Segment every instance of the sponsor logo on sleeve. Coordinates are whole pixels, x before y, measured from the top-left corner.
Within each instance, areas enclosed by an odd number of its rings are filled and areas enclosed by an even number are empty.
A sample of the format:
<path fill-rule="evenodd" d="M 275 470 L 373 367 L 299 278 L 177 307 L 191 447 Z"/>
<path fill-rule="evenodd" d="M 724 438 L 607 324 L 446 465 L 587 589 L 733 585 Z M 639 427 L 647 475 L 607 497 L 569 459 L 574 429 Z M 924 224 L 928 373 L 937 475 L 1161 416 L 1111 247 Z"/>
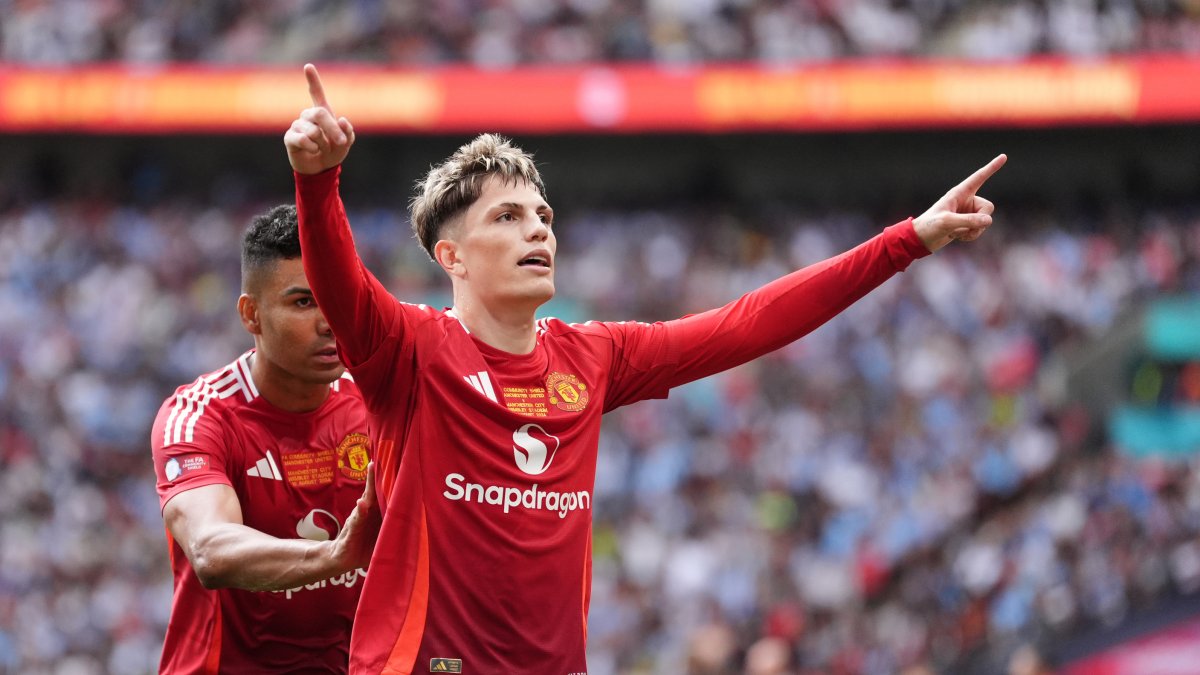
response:
<path fill-rule="evenodd" d="M 337 449 L 337 464 L 343 475 L 352 480 L 365 481 L 369 459 L 368 449 L 370 444 L 369 438 L 364 434 L 358 433 L 351 433 L 340 443 Z"/>
<path fill-rule="evenodd" d="M 192 455 L 190 456 L 172 457 L 166 461 L 164 469 L 166 478 L 168 482 L 174 481 L 184 475 L 194 471 L 204 470 L 209 467 L 207 457 L 200 455 Z"/>
<path fill-rule="evenodd" d="M 546 377 L 546 388 L 550 403 L 567 412 L 576 412 L 584 410 L 588 404 L 589 398 L 586 384 L 580 381 L 576 375 L 553 372 Z"/>

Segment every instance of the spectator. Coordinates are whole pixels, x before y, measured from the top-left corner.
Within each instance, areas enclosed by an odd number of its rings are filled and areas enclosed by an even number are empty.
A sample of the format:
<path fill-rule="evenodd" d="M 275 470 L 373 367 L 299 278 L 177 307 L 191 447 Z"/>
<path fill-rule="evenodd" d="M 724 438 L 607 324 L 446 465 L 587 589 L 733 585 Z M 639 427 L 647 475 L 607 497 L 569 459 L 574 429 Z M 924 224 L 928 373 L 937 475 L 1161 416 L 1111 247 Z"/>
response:
<path fill-rule="evenodd" d="M 589 638 L 593 673 L 686 672 L 686 668 L 882 673 L 963 667 L 978 649 L 1109 623 L 1167 594 L 1200 590 L 1200 462 L 1168 471 L 1088 444 L 1096 420 L 1053 395 L 1056 359 L 1068 348 L 1105 333 L 1122 311 L 1161 291 L 1197 291 L 1200 225 L 1174 212 L 1147 213 L 1138 222 L 1087 233 L 1033 227 L 1045 214 L 1011 215 L 994 240 L 947 251 L 891 282 L 816 333 L 760 362 L 686 387 L 668 399 L 616 412 L 603 435 L 595 490 L 594 581 Z M 156 667 L 172 586 L 144 440 L 157 404 L 178 382 L 219 365 L 249 345 L 228 311 L 237 296 L 236 237 L 255 208 L 196 209 L 167 199 L 140 205 L 63 197 L 0 210 L 0 670 L 19 672 L 150 672 Z M 866 237 L 866 214 L 811 215 L 790 241 L 772 241 L 733 215 L 658 211 L 577 214 L 561 232 L 571 276 L 560 278 L 560 292 L 589 316 L 609 317 L 616 306 L 637 308 L 647 316 L 670 316 L 721 303 L 779 273 Z M 435 279 L 397 240 L 374 233 L 404 227 L 383 210 L 351 215 L 372 252 L 368 262 L 388 285 L 432 302 Z"/>

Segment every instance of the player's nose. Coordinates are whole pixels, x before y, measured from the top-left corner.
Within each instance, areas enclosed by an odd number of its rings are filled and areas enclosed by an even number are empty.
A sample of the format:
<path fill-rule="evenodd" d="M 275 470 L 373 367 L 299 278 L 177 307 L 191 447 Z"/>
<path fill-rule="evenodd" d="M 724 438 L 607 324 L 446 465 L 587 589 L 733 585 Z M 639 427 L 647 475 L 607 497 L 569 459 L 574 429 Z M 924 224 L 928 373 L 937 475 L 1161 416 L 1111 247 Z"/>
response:
<path fill-rule="evenodd" d="M 317 333 L 322 336 L 332 336 L 332 331 L 327 321 L 322 314 L 319 314 L 316 324 Z"/>
<path fill-rule="evenodd" d="M 550 236 L 550 229 L 548 225 L 539 218 L 534 218 L 531 226 L 526 229 L 526 239 L 529 241 L 545 241 Z"/>

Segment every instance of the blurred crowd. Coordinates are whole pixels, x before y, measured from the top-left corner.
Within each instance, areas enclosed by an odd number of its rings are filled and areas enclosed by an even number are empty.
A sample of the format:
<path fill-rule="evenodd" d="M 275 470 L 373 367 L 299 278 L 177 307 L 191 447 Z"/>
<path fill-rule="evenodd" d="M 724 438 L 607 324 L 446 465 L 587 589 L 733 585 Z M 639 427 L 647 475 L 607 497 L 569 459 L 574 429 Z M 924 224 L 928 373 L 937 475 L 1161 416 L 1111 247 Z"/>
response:
<path fill-rule="evenodd" d="M 595 495 L 594 578 L 589 635 L 590 673 L 926 673 L 959 671 L 984 648 L 1032 643 L 1118 620 L 1147 603 L 1200 589 L 1200 463 L 1133 462 L 1102 443 L 1102 419 L 1073 402 L 1066 384 L 1071 354 L 1104 336 L 1146 297 L 1179 290 L 1200 291 L 1200 216 L 1176 211 L 1139 213 L 1082 224 L 1077 213 L 1009 215 L 982 240 L 925 258 L 809 337 L 766 358 L 610 415 L 604 427 Z M 174 387 L 232 359 L 252 344 L 235 317 L 240 233 L 257 207 L 207 207 L 172 199 L 134 206 L 100 198 L 13 202 L 0 211 L 0 672 L 71 674 L 153 672 L 171 600 L 171 581 L 147 438 L 156 408 Z M 837 253 L 872 235 L 881 225 L 864 214 L 781 211 L 753 220 L 730 213 L 659 211 L 577 212 L 560 220 L 559 294 L 549 313 L 568 319 L 663 319 L 715 306 L 788 271 Z M 411 239 L 403 215 L 370 207 L 350 213 L 365 260 L 398 297 L 444 305 L 446 282 Z"/>
<path fill-rule="evenodd" d="M 489 68 L 534 64 L 628 61 L 678 64 L 731 61 L 789 63 L 860 57 L 947 57 L 977 59 L 1011 59 L 1045 54 L 1084 58 L 1138 52 L 1200 53 L 1200 4 L 1194 0 L 645 0 L 365 0 L 330 2 L 311 0 L 218 0 L 209 2 L 110 0 L 0 0 L 0 60 L 41 65 L 118 62 L 154 65 L 175 62 L 271 64 L 323 60 L 420 65 L 463 63 Z"/>

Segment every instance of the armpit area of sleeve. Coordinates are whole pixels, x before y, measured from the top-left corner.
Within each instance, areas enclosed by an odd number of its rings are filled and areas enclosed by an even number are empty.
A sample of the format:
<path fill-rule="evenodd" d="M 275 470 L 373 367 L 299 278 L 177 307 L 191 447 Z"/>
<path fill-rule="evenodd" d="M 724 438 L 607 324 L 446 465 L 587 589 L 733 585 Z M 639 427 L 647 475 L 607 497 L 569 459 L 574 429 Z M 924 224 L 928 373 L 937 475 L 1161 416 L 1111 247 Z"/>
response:
<path fill-rule="evenodd" d="M 885 228 L 885 249 L 890 260 L 897 271 L 904 271 L 913 261 L 927 256 L 931 253 L 916 233 L 913 222 L 911 217 L 903 221 Z"/>
<path fill-rule="evenodd" d="M 338 185 L 341 169 L 341 165 L 332 168 L 317 174 L 304 174 L 293 172 L 298 195 L 306 199 L 320 199 L 330 194 L 334 194 Z"/>
<path fill-rule="evenodd" d="M 171 499 L 184 492 L 209 485 L 220 484 L 229 485 L 232 489 L 232 484 L 228 476 L 223 473 L 213 472 L 199 475 L 186 480 L 181 480 L 169 486 L 165 492 L 160 491 L 160 512 L 164 511 L 166 506 Z"/>

